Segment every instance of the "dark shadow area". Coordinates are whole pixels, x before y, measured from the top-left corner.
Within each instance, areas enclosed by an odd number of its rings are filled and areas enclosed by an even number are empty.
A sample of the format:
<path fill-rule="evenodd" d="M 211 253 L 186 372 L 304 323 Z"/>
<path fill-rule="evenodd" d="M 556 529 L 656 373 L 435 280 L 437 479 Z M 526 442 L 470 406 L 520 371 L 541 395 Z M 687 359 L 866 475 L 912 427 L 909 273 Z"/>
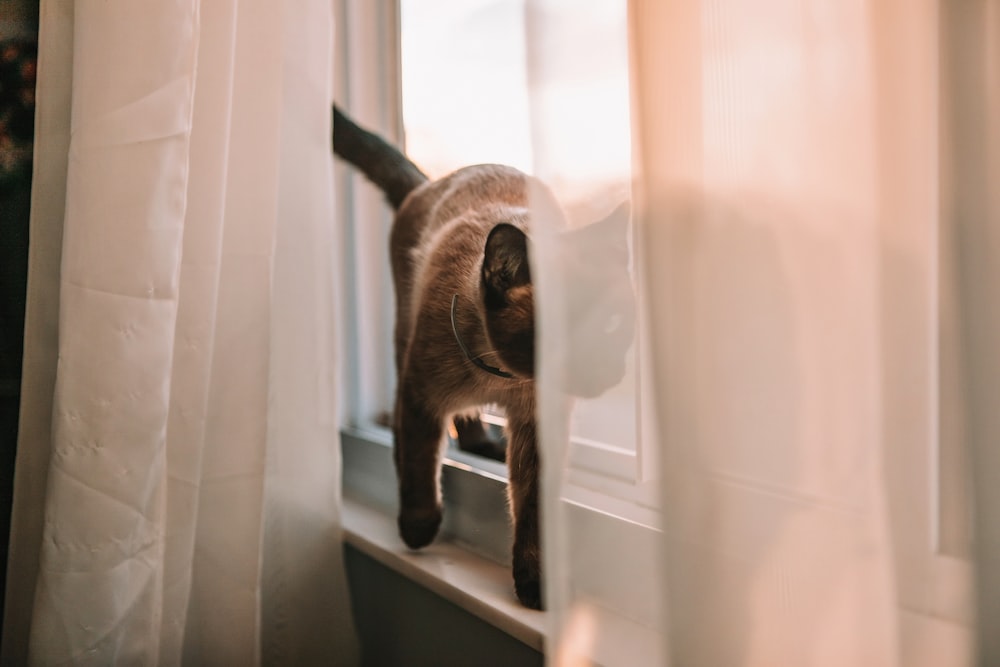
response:
<path fill-rule="evenodd" d="M 28 246 L 37 53 L 38 0 L 4 2 L 0 8 L 0 542 L 0 618 L 6 590 L 6 579 L 21 380 Z"/>
<path fill-rule="evenodd" d="M 362 652 L 362 664 L 366 667 L 395 667 L 403 664 L 412 667 L 465 667 L 469 665 L 505 667 L 513 665 L 527 667 L 544 665 L 543 655 L 516 639 L 382 565 L 350 546 L 345 546 L 345 563 L 351 588 L 352 606 Z"/>

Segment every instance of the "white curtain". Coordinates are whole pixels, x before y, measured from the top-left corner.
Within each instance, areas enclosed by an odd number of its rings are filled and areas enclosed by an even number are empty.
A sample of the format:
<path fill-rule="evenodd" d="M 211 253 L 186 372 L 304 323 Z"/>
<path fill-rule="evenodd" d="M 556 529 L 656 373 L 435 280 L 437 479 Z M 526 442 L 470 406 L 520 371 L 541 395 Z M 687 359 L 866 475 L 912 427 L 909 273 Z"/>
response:
<path fill-rule="evenodd" d="M 329 144 L 333 29 L 331 3 L 315 0 L 276 3 L 263 0 L 171 0 L 162 2 L 42 0 L 38 107 L 24 383 L 3 643 L 3 664 L 352 664 L 356 655 L 344 574 L 339 529 L 339 450 L 334 379 L 332 172 Z"/>
<path fill-rule="evenodd" d="M 632 404 L 583 403 L 586 411 L 601 410 L 620 433 L 635 433 L 638 473 L 624 486 L 575 462 L 557 392 L 568 366 L 594 363 L 604 351 L 565 355 L 576 315 L 552 304 L 594 303 L 601 293 L 574 294 L 582 283 L 561 280 L 557 245 L 543 228 L 539 248 L 540 368 L 545 566 L 553 664 L 788 665 L 992 665 L 998 658 L 997 513 L 997 367 L 1000 143 L 1000 4 L 829 0 L 633 0 L 627 9 L 630 53 L 633 167 L 633 262 L 640 307 Z M 584 153 L 621 124 L 607 89 L 588 88 L 613 56 L 596 43 L 597 27 L 580 39 L 578 6 L 564 0 L 528 0 L 529 65 L 536 172 L 551 184 L 588 186 L 587 173 L 561 156 L 565 132 L 574 131 Z M 658 512 L 631 512 L 651 482 L 660 490 Z M 657 543 L 628 526 L 637 522 L 663 533 Z M 615 530 L 596 517 L 617 514 L 627 517 Z M 948 428 L 966 435 L 949 441 Z"/>

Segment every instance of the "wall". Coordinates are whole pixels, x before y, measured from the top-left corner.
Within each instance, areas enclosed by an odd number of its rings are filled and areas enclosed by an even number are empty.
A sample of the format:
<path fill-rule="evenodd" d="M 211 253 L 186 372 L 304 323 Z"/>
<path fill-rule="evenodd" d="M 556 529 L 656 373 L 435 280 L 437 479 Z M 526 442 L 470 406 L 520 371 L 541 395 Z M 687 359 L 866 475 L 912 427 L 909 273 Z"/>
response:
<path fill-rule="evenodd" d="M 352 547 L 345 546 L 345 561 L 352 594 L 352 606 L 360 640 L 365 667 L 450 667 L 466 667 L 473 664 L 479 667 L 541 666 L 545 662 L 542 654 L 378 563 Z"/>

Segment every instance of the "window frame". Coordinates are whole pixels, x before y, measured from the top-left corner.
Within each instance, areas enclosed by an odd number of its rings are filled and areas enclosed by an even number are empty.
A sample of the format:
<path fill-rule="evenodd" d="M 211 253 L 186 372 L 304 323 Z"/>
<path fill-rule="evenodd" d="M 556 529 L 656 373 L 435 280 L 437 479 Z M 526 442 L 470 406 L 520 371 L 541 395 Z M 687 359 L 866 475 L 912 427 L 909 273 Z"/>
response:
<path fill-rule="evenodd" d="M 925 301 L 907 322 L 887 322 L 886 332 L 913 324 L 927 328 L 925 339 L 910 347 L 910 358 L 922 357 L 927 385 L 911 396 L 891 396 L 898 379 L 885 368 L 886 397 L 931 416 L 915 428 L 902 428 L 902 417 L 889 415 L 883 432 L 886 465 L 898 478 L 889 479 L 891 512 L 901 516 L 917 509 L 927 520 L 891 522 L 905 528 L 894 536 L 906 557 L 897 561 L 903 646 L 922 646 L 919 636 L 941 638 L 950 649 L 960 653 L 971 632 L 966 610 L 974 592 L 971 563 L 942 551 L 938 528 L 941 443 L 937 420 L 941 387 L 938 331 L 940 266 L 935 245 L 926 245 L 929 273 Z M 393 516 L 397 508 L 390 430 L 366 417 L 392 404 L 393 370 L 391 362 L 379 368 L 369 362 L 374 353 L 391 360 L 392 286 L 388 283 L 386 241 L 391 216 L 379 193 L 345 166 L 337 164 L 337 218 L 348 223 L 342 238 L 341 300 L 347 324 L 342 329 L 343 386 L 342 425 L 344 493 Z M 657 528 L 659 492 L 652 472 L 658 465 L 649 459 L 648 408 L 642 403 L 637 450 L 633 452 L 577 439 L 569 478 L 575 494 L 565 499 L 598 536 L 630 532 L 629 542 L 651 545 L 633 556 L 638 562 L 600 572 L 605 577 L 646 567 L 638 561 L 655 553 L 661 538 Z M 399 142 L 402 137 L 399 0 L 334 0 L 337 20 L 335 98 L 362 123 Z M 510 530 L 505 503 L 497 499 L 506 492 L 506 471 L 503 466 L 449 449 L 444 458 L 442 475 L 446 510 L 442 537 L 502 565 L 510 565 Z M 662 627 L 648 603 L 649 591 L 624 578 L 590 593 L 607 609 L 614 610 L 648 628 Z M 366 324 L 360 306 L 374 293 L 384 306 L 370 326 Z M 935 212 L 936 223 L 922 243 L 939 234 L 947 219 Z M 637 396 L 642 400 L 648 380 L 639 375 Z M 930 191 L 936 191 L 939 172 L 928 175 Z M 365 217 L 381 221 L 362 227 L 354 223 Z M 899 346 L 891 336 L 884 341 L 884 350 Z M 363 257 L 381 257 L 383 273 L 378 262 L 363 263 Z M 881 259 L 889 274 L 894 267 L 886 254 Z M 359 351 L 365 341 L 377 343 Z M 640 357 L 649 351 L 640 346 Z"/>
<path fill-rule="evenodd" d="M 393 403 L 395 372 L 391 363 L 377 363 L 377 359 L 392 359 L 393 295 L 385 246 L 392 217 L 381 193 L 348 166 L 337 161 L 336 168 L 338 218 L 347 222 L 341 229 L 341 301 L 346 325 L 342 328 L 343 352 L 342 380 L 354 390 L 343 395 L 341 408 L 342 422 L 351 428 L 377 429 L 378 415 L 387 416 Z M 337 102 L 362 123 L 398 144 L 403 144 L 400 20 L 399 0 L 378 0 L 370 3 L 336 0 L 337 23 L 335 91 Z M 571 438 L 570 462 L 572 483 L 648 509 L 658 505 L 650 439 L 643 434 L 646 424 L 638 428 L 634 450 L 575 436 Z M 634 378 L 637 400 L 648 381 L 639 370 Z M 381 308 L 370 308 L 371 303 L 381 303 Z"/>
<path fill-rule="evenodd" d="M 391 404 L 395 377 L 391 360 L 380 369 L 370 360 L 376 353 L 392 360 L 391 337 L 394 305 L 386 247 L 391 216 L 380 193 L 347 165 L 335 162 L 336 206 L 341 251 L 340 272 L 342 386 L 349 390 L 341 392 L 341 429 L 343 496 L 394 517 L 398 506 L 390 429 L 373 417 Z M 334 90 L 338 104 L 366 126 L 401 145 L 403 134 L 401 106 L 400 19 L 398 0 L 335 0 L 336 28 Z M 658 513 L 648 506 L 658 503 L 657 489 L 640 471 L 639 441 L 636 453 L 578 440 L 581 449 L 572 459 L 579 464 L 570 478 L 581 493 L 567 501 L 575 515 L 607 536 L 627 534 L 629 542 L 650 545 L 624 558 L 637 560 L 633 567 L 624 562 L 618 573 L 632 572 L 655 552 L 661 535 L 654 527 Z M 506 500 L 507 472 L 503 465 L 449 447 L 442 460 L 442 482 L 445 510 L 441 538 L 502 565 L 509 566 L 512 535 Z M 658 620 L 650 607 L 648 588 L 623 575 L 615 583 L 586 592 L 613 613 L 634 624 L 652 652 L 659 643 Z M 381 297 L 384 307 L 376 313 L 360 307 L 373 296 Z M 381 223 L 362 225 L 359 220 L 376 217 Z M 587 469 L 612 470 L 611 477 Z M 375 276 L 381 264 L 383 279 Z"/>
<path fill-rule="evenodd" d="M 336 209 L 339 247 L 341 321 L 347 323 L 341 326 L 341 386 L 352 387 L 352 392 L 341 392 L 341 423 L 356 427 L 371 427 L 393 401 L 394 369 L 391 363 L 377 363 L 379 358 L 392 359 L 392 325 L 394 317 L 394 302 L 391 281 L 385 279 L 389 274 L 387 242 L 392 216 L 381 193 L 348 165 L 335 159 Z M 377 0 L 366 2 L 335 0 L 334 100 L 357 120 L 394 142 L 401 143 L 402 129 L 399 99 L 399 17 L 397 0 Z"/>
<path fill-rule="evenodd" d="M 898 124 L 898 111 L 889 104 L 882 110 L 880 151 L 897 154 L 903 146 L 913 154 L 906 162 L 893 155 L 894 164 L 906 164 L 909 171 L 882 185 L 896 194 L 885 212 L 883 224 L 901 220 L 882 249 L 883 302 L 897 305 L 882 312 L 884 459 L 894 544 L 898 546 L 895 562 L 903 664 L 969 664 L 974 638 L 975 577 L 970 553 L 958 542 L 967 537 L 964 499 L 953 496 L 965 486 L 961 461 L 966 460 L 959 417 L 953 410 L 968 398 L 949 394 L 963 384 L 956 380 L 956 328 L 964 325 L 952 302 L 965 296 L 951 274 L 956 268 L 952 261 L 959 220 L 948 204 L 953 198 L 948 159 L 955 155 L 953 115 L 969 100 L 956 99 L 949 85 L 957 63 L 949 63 L 949 23 L 962 19 L 962 3 L 933 0 L 934 8 L 904 14 L 910 24 L 900 29 L 920 38 L 910 43 L 898 42 L 878 55 L 885 74 L 901 81 L 898 63 L 908 63 L 912 74 L 903 97 L 911 103 L 906 113 L 919 115 L 917 123 Z M 913 131 L 927 126 L 939 128 L 937 134 Z M 921 184 L 911 191 L 899 187 L 902 182 Z M 927 83 L 926 72 L 933 72 L 938 78 Z M 923 197 L 910 197 L 911 192 L 923 192 Z"/>

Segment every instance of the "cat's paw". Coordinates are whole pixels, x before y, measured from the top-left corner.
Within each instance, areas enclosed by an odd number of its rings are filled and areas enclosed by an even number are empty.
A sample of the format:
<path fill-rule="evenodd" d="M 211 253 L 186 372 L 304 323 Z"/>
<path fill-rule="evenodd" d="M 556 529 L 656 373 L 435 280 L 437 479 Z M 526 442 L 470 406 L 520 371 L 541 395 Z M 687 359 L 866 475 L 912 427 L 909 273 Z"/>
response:
<path fill-rule="evenodd" d="M 516 594 L 519 601 L 526 607 L 539 610 L 543 608 L 542 592 L 540 570 L 537 561 L 533 564 L 515 558 L 513 572 Z"/>
<path fill-rule="evenodd" d="M 442 520 L 442 511 L 439 506 L 430 511 L 401 510 L 398 519 L 399 533 L 405 544 L 412 549 L 419 549 L 431 543 L 436 536 Z"/>
<path fill-rule="evenodd" d="M 484 438 L 467 442 L 459 439 L 459 450 L 497 461 L 502 463 L 506 461 L 506 443 L 502 441 L 497 441 L 484 437 Z"/>

